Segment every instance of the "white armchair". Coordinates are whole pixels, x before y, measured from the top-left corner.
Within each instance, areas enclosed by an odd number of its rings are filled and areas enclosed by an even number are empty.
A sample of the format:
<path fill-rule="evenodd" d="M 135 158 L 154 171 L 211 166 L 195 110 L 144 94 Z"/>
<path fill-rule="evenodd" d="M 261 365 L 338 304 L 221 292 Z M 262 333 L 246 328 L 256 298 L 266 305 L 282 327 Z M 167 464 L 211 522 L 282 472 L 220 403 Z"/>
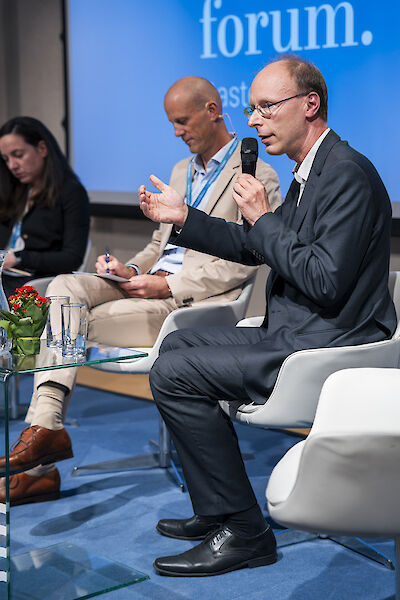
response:
<path fill-rule="evenodd" d="M 375 367 L 398 368 L 400 361 L 400 272 L 391 272 L 389 278 L 389 289 L 395 305 L 398 322 L 396 330 L 390 340 L 362 345 L 330 348 L 322 348 L 298 351 L 287 357 L 280 369 L 275 386 L 265 404 L 243 404 L 239 402 L 221 402 L 222 409 L 232 418 L 244 423 L 267 428 L 274 427 L 290 427 L 295 428 L 310 427 L 313 421 L 322 386 L 329 375 L 341 369 L 361 367 Z M 261 316 L 241 321 L 237 326 L 259 326 L 262 320 Z"/>
<path fill-rule="evenodd" d="M 291 448 L 275 467 L 270 477 L 266 493 L 270 515 L 276 521 L 295 529 L 332 535 L 379 537 L 396 537 L 397 568 L 400 531 L 400 480 L 399 475 L 400 453 L 400 370 L 365 368 L 342 370 L 330 376 L 323 386 L 313 426 L 308 437 Z M 397 573 L 397 599 L 400 600 L 399 574 Z M 329 537 L 335 541 L 338 537 Z"/>

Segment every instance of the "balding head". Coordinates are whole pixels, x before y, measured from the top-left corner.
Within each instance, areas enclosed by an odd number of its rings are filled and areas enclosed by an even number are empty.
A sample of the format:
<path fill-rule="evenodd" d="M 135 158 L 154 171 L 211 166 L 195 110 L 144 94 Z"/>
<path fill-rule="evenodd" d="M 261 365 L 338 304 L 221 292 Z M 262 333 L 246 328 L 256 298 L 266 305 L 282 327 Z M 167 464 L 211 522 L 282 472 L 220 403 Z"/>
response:
<path fill-rule="evenodd" d="M 300 58 L 293 57 L 276 60 L 270 63 L 256 75 L 252 83 L 250 97 L 251 105 L 258 108 L 253 111 L 249 119 L 249 126 L 257 128 L 257 132 L 268 153 L 274 155 L 286 154 L 290 158 L 298 163 L 303 161 L 310 149 L 326 128 L 326 122 L 323 117 L 326 112 L 326 105 L 322 106 L 321 97 L 325 101 L 327 97 L 322 84 L 316 89 L 318 82 L 322 77 L 314 66 Z M 310 85 L 310 81 L 316 85 Z"/>
<path fill-rule="evenodd" d="M 195 76 L 186 76 L 188 77 L 181 78 L 170 87 L 165 96 L 165 101 L 172 98 L 177 99 L 179 98 L 183 100 L 191 102 L 196 109 L 199 110 L 203 108 L 208 102 L 212 101 L 216 103 L 220 114 L 222 111 L 222 103 L 218 91 L 209 81 L 204 78 Z"/>
<path fill-rule="evenodd" d="M 182 138 L 192 152 L 200 155 L 205 166 L 208 161 L 216 152 L 230 141 L 231 137 L 222 118 L 222 103 L 217 89 L 206 79 L 194 76 L 188 76 L 177 81 L 170 87 L 165 96 L 164 103 L 165 110 L 169 120 L 173 124 L 176 136 Z"/>

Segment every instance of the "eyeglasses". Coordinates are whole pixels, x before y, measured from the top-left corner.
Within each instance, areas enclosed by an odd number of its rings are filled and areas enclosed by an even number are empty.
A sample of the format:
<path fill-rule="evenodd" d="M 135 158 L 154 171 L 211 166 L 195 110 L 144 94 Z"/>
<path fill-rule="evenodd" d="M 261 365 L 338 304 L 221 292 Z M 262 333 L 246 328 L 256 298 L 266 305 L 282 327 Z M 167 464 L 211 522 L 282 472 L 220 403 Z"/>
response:
<path fill-rule="evenodd" d="M 303 92 L 287 98 L 274 102 L 265 102 L 264 105 L 255 105 L 254 107 L 250 106 L 244 109 L 244 113 L 249 120 L 255 110 L 264 118 L 270 118 L 272 114 L 271 107 L 295 98 L 300 97 L 306 96 L 312 92 Z"/>

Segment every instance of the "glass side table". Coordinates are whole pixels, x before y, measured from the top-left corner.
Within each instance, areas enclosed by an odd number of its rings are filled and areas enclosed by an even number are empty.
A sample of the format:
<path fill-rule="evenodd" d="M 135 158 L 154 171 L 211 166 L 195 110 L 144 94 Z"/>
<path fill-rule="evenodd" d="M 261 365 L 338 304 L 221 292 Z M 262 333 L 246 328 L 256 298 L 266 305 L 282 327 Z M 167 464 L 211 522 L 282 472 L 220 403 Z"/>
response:
<path fill-rule="evenodd" d="M 4 453 L 6 457 L 6 472 L 0 474 L 6 478 L 6 503 L 0 503 L 0 598 L 7 600 L 52 600 L 58 598 L 65 600 L 81 600 L 95 596 L 148 579 L 147 575 L 121 564 L 92 554 L 88 551 L 69 543 L 62 543 L 46 548 L 42 548 L 14 557 L 10 556 L 10 514 L 9 491 L 9 427 L 8 416 L 9 384 L 11 379 L 18 374 L 32 373 L 49 370 L 125 360 L 135 360 L 148 354 L 130 349 L 118 348 L 89 342 L 85 357 L 63 357 L 60 350 L 46 347 L 46 341 L 42 339 L 40 355 L 20 357 L 7 353 L 0 354 L 0 384 L 3 388 L 4 404 L 4 419 L 0 419 L 0 441 L 4 438 Z M 37 587 L 29 584 L 34 580 L 40 583 L 40 589 L 36 592 Z M 18 578 L 14 577 L 14 572 L 18 572 Z"/>

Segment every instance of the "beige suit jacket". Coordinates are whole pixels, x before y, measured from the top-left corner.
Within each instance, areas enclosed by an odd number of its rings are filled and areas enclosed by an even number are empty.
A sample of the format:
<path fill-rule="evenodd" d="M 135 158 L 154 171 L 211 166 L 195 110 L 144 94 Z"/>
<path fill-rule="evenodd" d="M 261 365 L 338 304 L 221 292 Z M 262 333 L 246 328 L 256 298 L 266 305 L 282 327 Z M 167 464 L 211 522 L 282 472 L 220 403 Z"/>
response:
<path fill-rule="evenodd" d="M 166 280 L 177 305 L 181 306 L 204 300 L 225 301 L 234 300 L 239 296 L 243 283 L 256 271 L 257 267 L 249 267 L 214 257 L 210 255 L 187 249 L 184 255 L 181 272 L 167 276 Z M 204 210 L 207 214 L 224 219 L 231 222 L 242 222 L 242 217 L 232 196 L 232 189 L 236 176 L 241 173 L 240 143 L 217 180 Z M 150 243 L 140 252 L 126 263 L 137 265 L 142 273 L 149 272 L 163 252 L 171 233 L 172 225 L 162 224 L 154 232 Z M 275 171 L 268 165 L 259 159 L 257 165 L 256 176 L 265 186 L 271 207 L 274 211 L 281 204 L 281 197 L 278 177 Z M 177 163 L 173 169 L 170 180 L 170 185 L 184 197 L 186 191 L 186 179 L 187 167 L 190 157 Z"/>

